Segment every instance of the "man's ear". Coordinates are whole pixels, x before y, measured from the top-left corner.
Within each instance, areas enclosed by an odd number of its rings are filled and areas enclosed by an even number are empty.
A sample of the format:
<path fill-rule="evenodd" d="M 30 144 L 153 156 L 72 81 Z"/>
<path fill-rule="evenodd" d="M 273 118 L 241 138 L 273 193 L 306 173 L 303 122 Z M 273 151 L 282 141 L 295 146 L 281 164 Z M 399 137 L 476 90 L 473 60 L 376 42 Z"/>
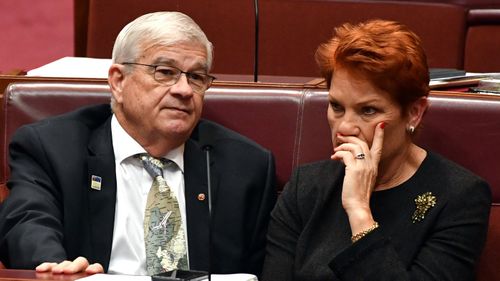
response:
<path fill-rule="evenodd" d="M 112 64 L 109 69 L 108 74 L 108 83 L 110 87 L 112 95 L 117 103 L 121 103 L 122 102 L 123 94 L 123 86 L 125 78 L 125 72 L 124 74 L 125 68 L 124 70 L 125 66 L 120 64 Z"/>
<path fill-rule="evenodd" d="M 409 109 L 409 116 L 408 125 L 417 128 L 420 123 L 428 107 L 428 99 L 425 95 L 414 102 L 413 102 Z"/>

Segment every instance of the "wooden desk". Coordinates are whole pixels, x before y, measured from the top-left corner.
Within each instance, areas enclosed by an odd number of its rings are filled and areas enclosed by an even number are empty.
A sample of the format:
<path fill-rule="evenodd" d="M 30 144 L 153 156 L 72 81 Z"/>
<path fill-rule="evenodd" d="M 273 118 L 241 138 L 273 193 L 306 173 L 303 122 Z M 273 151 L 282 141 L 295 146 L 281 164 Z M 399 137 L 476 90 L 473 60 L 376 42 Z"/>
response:
<path fill-rule="evenodd" d="M 88 276 L 87 274 L 83 273 L 69 275 L 46 273 L 38 273 L 34 270 L 22 270 L 4 269 L 0 269 L 0 281 L 22 281 L 35 280 L 58 281 L 71 281 Z"/>

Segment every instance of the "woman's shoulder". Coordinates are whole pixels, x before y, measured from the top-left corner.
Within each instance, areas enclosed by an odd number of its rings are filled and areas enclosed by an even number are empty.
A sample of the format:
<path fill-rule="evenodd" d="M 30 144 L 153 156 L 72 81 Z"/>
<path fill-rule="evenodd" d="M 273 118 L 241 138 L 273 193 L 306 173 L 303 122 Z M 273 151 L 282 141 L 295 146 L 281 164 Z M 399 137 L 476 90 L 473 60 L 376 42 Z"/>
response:
<path fill-rule="evenodd" d="M 428 150 L 428 155 L 424 163 L 427 165 L 427 169 L 433 171 L 431 170 L 437 171 L 433 174 L 445 173 L 444 174 L 458 178 L 461 178 L 461 180 L 483 181 L 485 180 L 467 168 L 437 153 Z"/>
<path fill-rule="evenodd" d="M 490 189 L 488 183 L 482 178 L 468 169 L 451 160 L 444 157 L 443 156 L 433 152 L 428 152 L 428 155 L 423 164 L 424 165 L 422 173 L 424 175 L 428 182 L 433 182 L 435 186 L 440 186 L 452 193 L 458 193 L 479 192 L 490 193 Z"/>

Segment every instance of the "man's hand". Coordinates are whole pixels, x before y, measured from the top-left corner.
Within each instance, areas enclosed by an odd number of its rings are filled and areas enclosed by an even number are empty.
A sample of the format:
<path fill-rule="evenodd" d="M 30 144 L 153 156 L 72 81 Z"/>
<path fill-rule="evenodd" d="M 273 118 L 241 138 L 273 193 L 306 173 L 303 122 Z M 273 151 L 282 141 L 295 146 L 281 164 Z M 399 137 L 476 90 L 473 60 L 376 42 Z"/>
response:
<path fill-rule="evenodd" d="M 36 267 L 36 272 L 51 272 L 55 274 L 72 274 L 82 272 L 89 274 L 104 273 L 104 270 L 101 264 L 98 263 L 90 264 L 86 258 L 82 257 L 78 257 L 73 261 L 65 261 L 58 263 L 45 262 Z"/>

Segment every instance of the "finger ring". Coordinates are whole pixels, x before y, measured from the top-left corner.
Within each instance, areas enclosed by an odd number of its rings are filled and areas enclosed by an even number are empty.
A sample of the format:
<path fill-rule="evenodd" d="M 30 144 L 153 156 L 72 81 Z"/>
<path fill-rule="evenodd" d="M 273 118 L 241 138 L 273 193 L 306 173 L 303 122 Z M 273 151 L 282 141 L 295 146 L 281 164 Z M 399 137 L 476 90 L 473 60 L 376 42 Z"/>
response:
<path fill-rule="evenodd" d="M 355 158 L 358 159 L 365 159 L 365 154 L 363 153 L 359 153 L 355 155 Z"/>

